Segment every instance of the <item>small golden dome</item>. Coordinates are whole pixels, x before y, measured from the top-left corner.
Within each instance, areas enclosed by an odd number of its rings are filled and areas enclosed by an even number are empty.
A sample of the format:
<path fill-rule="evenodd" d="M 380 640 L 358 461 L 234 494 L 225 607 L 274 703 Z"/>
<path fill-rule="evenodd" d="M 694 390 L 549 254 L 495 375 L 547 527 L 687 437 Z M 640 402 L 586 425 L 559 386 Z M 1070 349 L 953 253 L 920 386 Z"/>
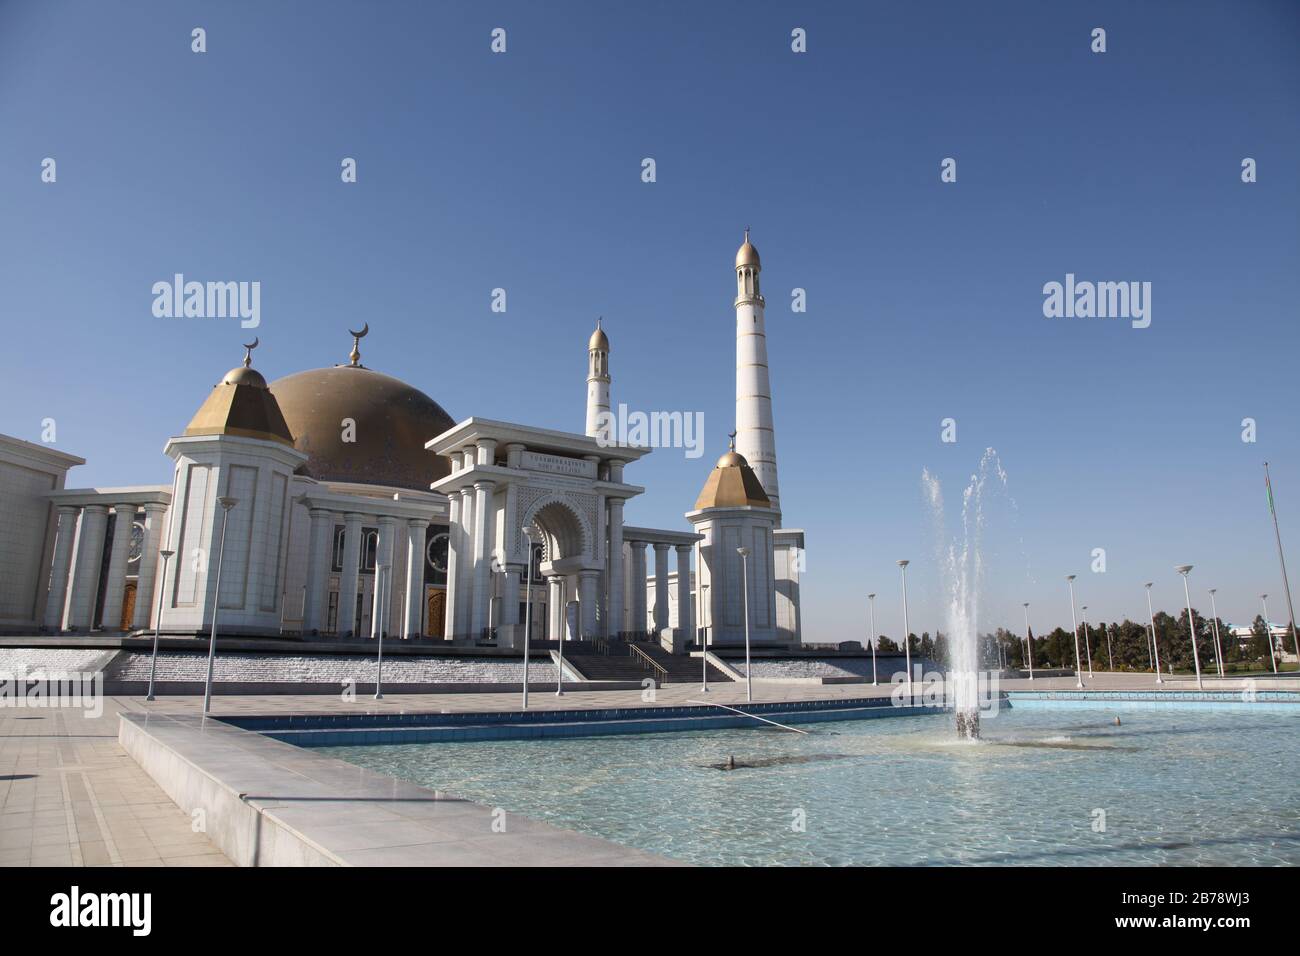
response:
<path fill-rule="evenodd" d="M 256 348 L 259 340 L 255 339 L 254 343 L 245 345 L 246 353 L 243 365 L 230 370 L 214 388 L 184 431 L 185 436 L 233 435 L 274 441 L 292 446 L 294 440 L 275 397 L 269 390 L 263 376 L 251 367 L 251 351 Z"/>
<path fill-rule="evenodd" d="M 718 459 L 716 467 L 712 470 L 695 504 L 697 510 L 720 507 L 753 507 L 772 508 L 771 503 L 757 476 L 744 457 L 734 450 L 734 438 L 732 447 Z"/>
<path fill-rule="evenodd" d="M 260 373 L 248 366 L 239 366 L 229 371 L 222 380 L 222 384 L 231 385 L 248 385 L 259 388 L 265 389 L 267 384 L 264 378 Z"/>
<path fill-rule="evenodd" d="M 589 351 L 597 350 L 609 352 L 610 348 L 609 340 L 601 327 L 601 319 L 598 319 L 597 327 L 589 339 Z"/>
<path fill-rule="evenodd" d="M 739 269 L 746 266 L 751 266 L 761 271 L 761 264 L 758 251 L 754 245 L 749 241 L 749 232 L 748 227 L 745 231 L 745 238 L 736 255 L 735 262 L 735 268 Z"/>
<path fill-rule="evenodd" d="M 741 467 L 749 467 L 746 459 L 738 453 L 733 450 L 729 450 L 718 459 L 716 466 L 718 468 Z"/>

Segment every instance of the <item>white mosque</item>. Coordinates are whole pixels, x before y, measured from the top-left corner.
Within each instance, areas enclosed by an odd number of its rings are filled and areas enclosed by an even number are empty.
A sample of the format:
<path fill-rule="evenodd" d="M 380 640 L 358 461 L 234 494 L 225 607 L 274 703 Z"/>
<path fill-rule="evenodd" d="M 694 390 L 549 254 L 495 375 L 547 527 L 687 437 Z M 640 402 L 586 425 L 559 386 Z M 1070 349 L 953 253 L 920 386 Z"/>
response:
<path fill-rule="evenodd" d="M 66 488 L 67 471 L 85 460 L 45 446 L 0 435 L 0 631 L 14 634 L 123 635 L 159 626 L 167 635 L 206 635 L 218 610 L 221 634 L 346 641 L 383 635 L 520 648 L 527 622 L 533 638 L 655 640 L 677 653 L 696 642 L 742 644 L 747 624 L 754 644 L 789 645 L 801 642 L 799 577 L 803 564 L 803 532 L 782 527 L 759 256 L 747 235 L 736 256 L 736 416 L 733 448 L 720 458 L 686 518 L 690 530 L 663 530 L 625 525 L 625 504 L 644 491 L 624 474 L 652 449 L 609 440 L 611 342 L 599 324 L 588 343 L 586 430 L 578 434 L 474 417 L 457 422 L 422 391 L 361 364 L 360 345 L 368 326 L 355 333 L 348 364 L 298 372 L 268 383 L 252 365 L 253 343 L 164 450 L 173 463 L 171 484 L 107 488 Z"/>

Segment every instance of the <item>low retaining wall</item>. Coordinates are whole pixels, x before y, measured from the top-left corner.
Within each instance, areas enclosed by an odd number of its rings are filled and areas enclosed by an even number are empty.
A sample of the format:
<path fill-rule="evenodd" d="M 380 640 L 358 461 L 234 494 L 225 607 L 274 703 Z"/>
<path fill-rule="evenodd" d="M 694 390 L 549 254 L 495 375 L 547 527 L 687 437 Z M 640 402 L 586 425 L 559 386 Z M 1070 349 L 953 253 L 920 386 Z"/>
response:
<path fill-rule="evenodd" d="M 192 815 L 202 810 L 205 834 L 238 866 L 455 866 L 672 865 L 665 858 L 483 806 L 298 748 L 212 718 L 122 713 L 119 725 L 119 743 L 181 808 Z"/>

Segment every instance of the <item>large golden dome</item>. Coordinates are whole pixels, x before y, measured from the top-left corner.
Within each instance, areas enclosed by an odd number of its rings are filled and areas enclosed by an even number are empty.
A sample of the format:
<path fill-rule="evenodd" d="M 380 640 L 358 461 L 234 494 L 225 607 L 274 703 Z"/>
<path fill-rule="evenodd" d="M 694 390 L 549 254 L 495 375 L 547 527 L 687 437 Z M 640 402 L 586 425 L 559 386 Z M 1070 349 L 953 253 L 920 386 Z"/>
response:
<path fill-rule="evenodd" d="M 294 373 L 272 382 L 269 387 L 294 438 L 294 446 L 310 456 L 301 471 L 318 480 L 362 483 L 428 491 L 431 483 L 449 474 L 449 461 L 425 450 L 425 443 L 455 425 L 443 408 L 421 391 L 397 379 L 358 365 L 346 365 Z M 350 430 L 353 441 L 344 441 L 347 418 L 355 425 Z"/>

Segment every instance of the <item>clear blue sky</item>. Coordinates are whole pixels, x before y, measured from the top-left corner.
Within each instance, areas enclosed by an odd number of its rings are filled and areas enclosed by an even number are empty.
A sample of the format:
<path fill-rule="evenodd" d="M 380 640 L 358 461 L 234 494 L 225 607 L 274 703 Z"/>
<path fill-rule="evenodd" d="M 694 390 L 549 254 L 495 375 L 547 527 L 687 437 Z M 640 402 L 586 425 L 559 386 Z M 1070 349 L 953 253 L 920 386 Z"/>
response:
<path fill-rule="evenodd" d="M 450 412 L 582 430 L 586 339 L 599 313 L 612 340 L 613 397 L 635 408 L 704 412 L 709 450 L 701 460 L 659 450 L 628 474 L 650 490 L 629 509 L 628 522 L 679 529 L 734 421 L 733 255 L 747 223 L 762 254 L 785 523 L 808 530 L 804 633 L 817 641 L 864 636 L 866 591 L 878 590 L 881 630 L 899 633 L 898 557 L 909 557 L 914 631 L 941 627 L 933 543 L 919 485 L 923 466 L 940 476 L 951 504 L 987 445 L 999 449 L 1017 509 L 989 536 L 1024 543 L 993 550 L 982 627 L 1021 626 L 1020 601 L 1033 601 L 1035 629 L 1069 623 L 1066 572 L 1094 617 L 1145 613 L 1142 582 L 1155 579 L 1157 606 L 1173 610 L 1183 599 L 1174 564 L 1192 562 L 1197 607 L 1216 584 L 1222 617 L 1244 621 L 1267 590 L 1274 620 L 1286 616 L 1260 464 L 1269 459 L 1294 576 L 1300 578 L 1300 434 L 1295 367 L 1300 276 L 1300 3 L 872 3 L 38 3 L 0 3 L 0 266 L 6 355 L 0 431 L 38 441 L 44 417 L 58 421 L 58 447 L 90 460 L 70 476 L 74 486 L 161 483 L 170 479 L 162 444 L 180 430 L 250 336 L 234 320 L 155 319 L 150 286 L 171 277 L 262 282 L 259 367 L 270 377 L 347 360 L 347 327 L 370 322 L 363 362 L 420 386 Z M 1152 282 L 1152 324 L 1043 318 L 1043 283 L 1078 278 Z M 340 183 L 342 157 L 358 159 L 359 183 Z M 489 31 L 507 28 L 508 53 L 490 54 Z M 939 183 L 942 158 L 958 159 L 958 183 Z M 808 30 L 808 54 L 790 52 L 791 28 Z M 508 313 L 489 311 L 492 288 L 508 289 Z M 207 28 L 208 53 L 190 52 L 192 27 Z M 1105 27 L 1109 52 L 1090 53 L 1090 30 Z M 1240 182 L 1242 157 L 1258 160 L 1258 183 Z M 958 442 L 940 443 L 942 418 L 958 420 Z M 790 312 L 791 288 L 807 289 L 808 312 Z M 57 159 L 58 183 L 40 183 L 43 158 Z M 1107 573 L 1088 571 L 1094 547 L 1107 549 Z M 1258 420 L 1258 443 L 1241 442 L 1242 418 Z M 641 158 L 657 160 L 658 182 L 641 183 Z"/>

